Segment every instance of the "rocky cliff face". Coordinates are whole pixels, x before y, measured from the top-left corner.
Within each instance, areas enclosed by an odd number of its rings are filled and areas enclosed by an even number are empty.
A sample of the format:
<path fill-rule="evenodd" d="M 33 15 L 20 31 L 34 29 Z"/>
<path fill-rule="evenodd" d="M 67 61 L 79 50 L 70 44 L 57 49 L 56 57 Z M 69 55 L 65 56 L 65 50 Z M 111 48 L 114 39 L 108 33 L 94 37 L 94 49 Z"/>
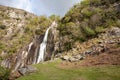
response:
<path fill-rule="evenodd" d="M 89 56 L 92 56 L 99 55 L 105 52 L 109 51 L 109 48 L 110 50 L 113 44 L 116 48 L 120 43 L 120 28 L 114 27 L 110 29 L 108 29 L 103 33 L 98 35 L 98 37 L 96 38 L 91 39 L 85 42 L 80 44 L 81 43 L 77 42 L 73 45 L 73 48 L 69 51 L 68 51 L 63 54 L 67 54 L 69 56 L 63 56 L 62 59 L 73 62 L 80 61 L 80 60 Z"/>
<path fill-rule="evenodd" d="M 1 15 L 0 16 L 1 19 L 0 20 L 0 53 L 2 61 L 1 60 L 1 65 L 8 68 L 12 68 L 14 70 L 18 70 L 16 69 L 21 68 L 31 64 L 35 64 L 37 61 L 39 54 L 40 45 L 42 42 L 44 37 L 45 31 L 50 25 L 51 21 L 50 23 L 48 19 L 41 17 L 40 18 L 30 13 L 28 13 L 25 11 L 8 7 L 6 7 L 0 6 L 1 11 L 0 12 Z M 58 25 L 54 26 L 50 29 L 48 36 L 47 46 L 45 55 L 45 59 L 43 60 L 50 60 L 52 55 L 57 51 L 56 42 L 58 42 L 58 41 L 57 37 L 58 39 L 59 31 L 57 30 L 57 26 Z M 43 24 L 45 20 L 46 19 L 45 25 Z M 49 24 L 47 25 L 46 21 L 47 22 L 49 22 Z M 41 24 L 41 22 L 43 18 L 43 22 Z M 47 27 L 45 27 L 41 26 L 43 25 Z"/>
<path fill-rule="evenodd" d="M 26 28 L 29 23 L 30 23 L 30 19 L 35 18 L 36 16 L 30 13 L 28 13 L 25 11 L 21 10 L 8 7 L 0 6 L 0 51 L 1 59 L 3 59 L 2 64 L 3 65 L 6 67 L 10 68 L 11 67 L 15 64 L 13 63 L 16 62 L 16 58 L 17 59 L 15 55 L 19 54 L 19 58 L 24 56 L 20 55 L 20 53 L 23 54 L 25 54 L 25 52 L 22 53 L 22 50 L 26 50 L 26 47 L 25 47 L 30 41 L 33 37 L 32 34 L 34 33 L 29 34 L 31 35 L 25 34 L 27 33 L 26 30 L 28 28 Z M 15 56 L 13 60 L 13 55 Z"/>
<path fill-rule="evenodd" d="M 32 32 L 29 36 L 27 33 L 27 27 L 30 22 L 30 19 L 32 19 L 36 17 L 35 15 L 28 13 L 25 11 L 21 10 L 8 7 L 0 6 L 0 53 L 4 54 L 8 54 L 10 55 L 14 53 L 17 53 L 23 46 L 24 44 L 24 46 L 29 43 L 33 36 L 32 36 L 33 34 Z M 25 37 L 26 36 L 28 37 Z"/>

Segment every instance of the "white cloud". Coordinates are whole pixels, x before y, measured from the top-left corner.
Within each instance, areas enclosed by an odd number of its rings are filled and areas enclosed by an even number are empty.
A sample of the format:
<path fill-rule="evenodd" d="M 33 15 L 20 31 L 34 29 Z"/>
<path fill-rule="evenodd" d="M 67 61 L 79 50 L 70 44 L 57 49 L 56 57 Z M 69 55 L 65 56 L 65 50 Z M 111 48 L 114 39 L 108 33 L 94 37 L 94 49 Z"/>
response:
<path fill-rule="evenodd" d="M 14 1 L 18 4 L 13 5 L 17 8 L 20 8 L 30 12 L 32 12 L 32 5 L 30 1 L 31 0 L 16 0 Z"/>
<path fill-rule="evenodd" d="M 29 12 L 33 12 L 32 8 L 32 4 L 30 0 L 0 0 L 0 4 L 3 5 L 17 8 L 22 9 L 23 9 Z"/>
<path fill-rule="evenodd" d="M 83 0 L 0 0 L 0 5 L 3 5 L 12 7 L 27 10 L 25 11 L 31 12 L 37 15 L 44 15 L 44 14 L 48 16 L 53 15 L 51 14 L 61 15 L 59 16 L 64 16 L 64 15 L 69 9 L 71 7 L 76 3 L 80 2 L 81 1 Z"/>
<path fill-rule="evenodd" d="M 82 0 L 32 0 L 32 1 L 34 4 L 34 8 L 35 8 L 34 12 L 35 12 L 39 15 L 45 14 L 45 15 L 49 16 L 53 14 L 60 15 L 60 16 L 64 16 L 65 13 L 75 4 L 81 1 Z"/>

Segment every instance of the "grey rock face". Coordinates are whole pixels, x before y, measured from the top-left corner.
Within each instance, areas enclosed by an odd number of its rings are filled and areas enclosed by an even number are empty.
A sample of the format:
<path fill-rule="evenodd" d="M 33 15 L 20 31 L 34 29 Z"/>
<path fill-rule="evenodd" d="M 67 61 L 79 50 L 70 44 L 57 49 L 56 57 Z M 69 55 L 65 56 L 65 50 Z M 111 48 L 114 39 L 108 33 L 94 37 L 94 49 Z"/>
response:
<path fill-rule="evenodd" d="M 22 68 L 18 69 L 19 73 L 23 75 L 25 75 L 27 71 L 27 69 L 25 68 Z"/>

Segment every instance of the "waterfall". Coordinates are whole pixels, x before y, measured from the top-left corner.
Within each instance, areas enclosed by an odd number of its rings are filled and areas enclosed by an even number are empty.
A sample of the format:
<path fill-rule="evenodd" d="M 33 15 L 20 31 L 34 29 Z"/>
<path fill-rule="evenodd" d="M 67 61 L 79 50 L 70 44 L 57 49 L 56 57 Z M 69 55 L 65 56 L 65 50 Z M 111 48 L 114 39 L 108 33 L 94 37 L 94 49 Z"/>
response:
<path fill-rule="evenodd" d="M 48 34 L 50 27 L 46 30 L 46 31 L 43 41 L 40 45 L 39 54 L 37 62 L 38 64 L 39 62 L 44 60 L 44 54 L 46 50 L 47 41 L 48 35 Z"/>
<path fill-rule="evenodd" d="M 46 30 L 45 35 L 43 41 L 40 45 L 39 54 L 37 61 L 37 63 L 42 62 L 40 61 L 44 61 L 44 55 L 46 51 L 46 47 L 47 43 L 48 35 L 50 28 L 51 28 L 56 25 L 56 24 L 55 20 L 50 27 Z"/>

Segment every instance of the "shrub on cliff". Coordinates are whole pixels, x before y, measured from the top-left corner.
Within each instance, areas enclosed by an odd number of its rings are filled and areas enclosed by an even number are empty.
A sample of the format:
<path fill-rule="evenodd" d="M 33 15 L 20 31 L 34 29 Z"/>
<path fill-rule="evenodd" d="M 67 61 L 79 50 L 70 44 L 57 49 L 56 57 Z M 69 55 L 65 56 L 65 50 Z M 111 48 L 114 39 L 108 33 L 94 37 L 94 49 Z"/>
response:
<path fill-rule="evenodd" d="M 94 36 L 95 35 L 95 31 L 89 27 L 83 27 L 82 31 L 83 29 L 83 34 L 84 32 L 87 37 Z"/>
<path fill-rule="evenodd" d="M 0 66 L 0 80 L 8 80 L 10 75 L 10 69 L 4 68 Z"/>

